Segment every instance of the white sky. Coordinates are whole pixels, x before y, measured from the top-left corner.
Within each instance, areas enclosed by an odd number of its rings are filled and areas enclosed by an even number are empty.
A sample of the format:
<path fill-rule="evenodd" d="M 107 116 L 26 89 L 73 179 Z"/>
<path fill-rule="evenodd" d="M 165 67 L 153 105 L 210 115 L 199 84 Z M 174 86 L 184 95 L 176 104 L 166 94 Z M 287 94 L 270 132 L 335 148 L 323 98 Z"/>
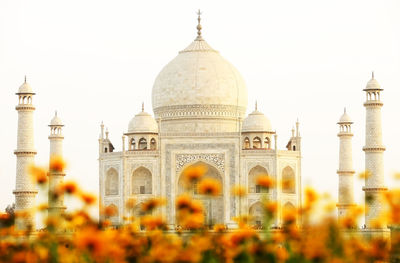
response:
<path fill-rule="evenodd" d="M 49 155 L 48 124 L 56 109 L 66 125 L 65 130 L 64 154 L 69 164 L 66 179 L 76 179 L 86 190 L 98 193 L 98 145 L 99 125 L 102 120 L 109 127 L 111 139 L 118 152 L 121 148 L 121 134 L 126 131 L 130 119 L 139 112 L 143 100 L 147 111 L 151 112 L 151 91 L 154 79 L 162 68 L 196 37 L 196 10 L 202 9 L 203 35 L 207 42 L 238 68 L 247 83 L 249 98 L 248 112 L 253 110 L 254 100 L 258 99 L 258 107 L 271 121 L 278 134 L 279 147 L 284 148 L 290 135 L 290 130 L 298 117 L 301 124 L 303 158 L 302 165 L 303 185 L 309 184 L 336 197 L 338 178 L 336 172 L 338 165 L 338 153 L 337 122 L 345 107 L 355 122 L 354 126 L 353 153 L 355 170 L 362 171 L 364 164 L 364 154 L 361 149 L 364 144 L 365 124 L 364 94 L 362 90 L 370 78 L 372 69 L 383 88 L 383 124 L 384 142 L 387 147 L 385 154 L 385 177 L 389 187 L 394 187 L 393 173 L 400 170 L 400 127 L 399 123 L 400 105 L 400 1 L 354 1 L 342 0 L 332 1 L 312 0 L 295 1 L 109 1 L 0 0 L 0 118 L 3 124 L 0 129 L 1 146 L 0 153 L 0 211 L 14 201 L 15 173 L 16 157 L 12 154 L 16 146 L 17 114 L 15 108 L 18 99 L 15 95 L 25 75 L 35 92 L 35 142 L 38 153 L 37 164 L 46 164 Z M 361 181 L 356 179 L 355 192 L 357 200 L 362 200 Z"/>

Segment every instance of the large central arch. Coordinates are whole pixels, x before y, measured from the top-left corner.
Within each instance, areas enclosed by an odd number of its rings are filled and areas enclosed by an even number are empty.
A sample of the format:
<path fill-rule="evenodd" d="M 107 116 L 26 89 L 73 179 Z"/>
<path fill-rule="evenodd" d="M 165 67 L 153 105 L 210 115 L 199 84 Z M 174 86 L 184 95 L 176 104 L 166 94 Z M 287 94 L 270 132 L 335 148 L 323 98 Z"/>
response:
<path fill-rule="evenodd" d="M 179 179 L 177 185 L 177 195 L 185 193 L 189 193 L 195 199 L 200 200 L 203 204 L 204 208 L 205 220 L 205 224 L 212 225 L 218 223 L 224 223 L 224 191 L 223 187 L 224 183 L 223 177 L 218 169 L 212 165 L 203 161 L 199 161 L 186 166 L 179 175 Z M 217 196 L 210 197 L 202 195 L 197 192 L 197 186 L 191 187 L 193 188 L 188 188 L 184 176 L 185 171 L 188 167 L 202 165 L 208 168 L 202 179 L 210 178 L 214 179 L 218 181 L 221 187 L 221 193 Z"/>

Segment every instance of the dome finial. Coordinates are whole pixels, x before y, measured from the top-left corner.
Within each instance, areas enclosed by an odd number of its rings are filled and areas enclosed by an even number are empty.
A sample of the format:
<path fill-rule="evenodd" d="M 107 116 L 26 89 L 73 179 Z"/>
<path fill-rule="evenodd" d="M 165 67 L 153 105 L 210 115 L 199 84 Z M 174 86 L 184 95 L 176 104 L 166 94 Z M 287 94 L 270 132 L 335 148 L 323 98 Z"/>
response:
<path fill-rule="evenodd" d="M 144 112 L 144 102 L 142 102 L 142 112 Z"/>
<path fill-rule="evenodd" d="M 202 27 L 200 23 L 201 21 L 201 14 L 202 14 L 200 10 L 200 8 L 197 13 L 198 17 L 197 34 L 197 38 L 194 40 L 203 40 L 201 35 L 201 31 Z"/>
<path fill-rule="evenodd" d="M 26 74 L 24 78 L 24 83 L 28 82 L 27 81 Z"/>
<path fill-rule="evenodd" d="M 258 110 L 257 99 L 255 102 L 255 110 L 257 111 Z"/>
<path fill-rule="evenodd" d="M 344 107 L 344 113 L 346 113 L 346 107 Z"/>
<path fill-rule="evenodd" d="M 374 71 L 372 71 L 372 79 L 374 79 Z"/>

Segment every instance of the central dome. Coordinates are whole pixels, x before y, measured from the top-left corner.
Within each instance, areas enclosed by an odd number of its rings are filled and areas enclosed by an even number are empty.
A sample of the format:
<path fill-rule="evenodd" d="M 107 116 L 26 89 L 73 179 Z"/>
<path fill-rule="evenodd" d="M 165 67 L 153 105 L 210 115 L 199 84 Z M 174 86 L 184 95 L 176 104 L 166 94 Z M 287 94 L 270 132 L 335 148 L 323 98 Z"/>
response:
<path fill-rule="evenodd" d="M 188 47 L 183 50 L 170 62 L 164 67 L 157 77 L 154 84 L 152 92 L 152 103 L 154 112 L 156 118 L 160 118 L 165 121 L 180 119 L 205 119 L 209 118 L 216 119 L 220 118 L 225 119 L 234 119 L 243 118 L 247 105 L 247 89 L 244 81 L 237 69 L 220 55 L 219 52 L 211 48 L 207 42 L 201 36 L 200 32 L 199 35 Z"/>

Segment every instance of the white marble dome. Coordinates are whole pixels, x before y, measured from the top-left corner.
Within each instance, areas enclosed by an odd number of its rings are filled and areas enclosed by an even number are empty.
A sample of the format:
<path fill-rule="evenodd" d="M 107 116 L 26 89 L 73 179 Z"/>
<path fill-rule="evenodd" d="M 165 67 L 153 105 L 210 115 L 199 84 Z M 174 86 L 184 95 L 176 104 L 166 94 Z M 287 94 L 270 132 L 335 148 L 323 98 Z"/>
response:
<path fill-rule="evenodd" d="M 256 109 L 245 118 L 242 125 L 242 132 L 273 132 L 270 120 L 262 113 Z"/>
<path fill-rule="evenodd" d="M 63 126 L 63 124 L 61 120 L 57 115 L 57 112 L 54 117 L 52 119 L 50 123 L 50 126 Z"/>
<path fill-rule="evenodd" d="M 158 133 L 158 127 L 157 123 L 153 117 L 149 114 L 143 111 L 133 117 L 129 123 L 128 128 L 128 133 Z"/>
<path fill-rule="evenodd" d="M 380 84 L 378 82 L 374 77 L 374 75 L 372 75 L 372 77 L 368 82 L 366 86 L 365 90 L 381 90 Z"/>
<path fill-rule="evenodd" d="M 24 94 L 22 93 L 29 94 L 34 94 L 30 85 L 25 81 L 19 88 L 18 93 Z"/>
<path fill-rule="evenodd" d="M 338 123 L 353 123 L 352 118 L 351 120 L 350 116 L 347 114 L 346 109 L 343 114 L 340 118 L 340 119 Z"/>
<path fill-rule="evenodd" d="M 189 115 L 194 118 L 201 115 L 202 118 L 213 116 L 222 117 L 227 114 L 235 114 L 240 116 L 244 116 L 247 106 L 247 89 L 244 81 L 237 69 L 220 55 L 217 51 L 213 49 L 200 37 L 194 41 L 162 69 L 155 80 L 152 92 L 152 103 L 155 117 L 170 117 L 174 115 Z"/>

